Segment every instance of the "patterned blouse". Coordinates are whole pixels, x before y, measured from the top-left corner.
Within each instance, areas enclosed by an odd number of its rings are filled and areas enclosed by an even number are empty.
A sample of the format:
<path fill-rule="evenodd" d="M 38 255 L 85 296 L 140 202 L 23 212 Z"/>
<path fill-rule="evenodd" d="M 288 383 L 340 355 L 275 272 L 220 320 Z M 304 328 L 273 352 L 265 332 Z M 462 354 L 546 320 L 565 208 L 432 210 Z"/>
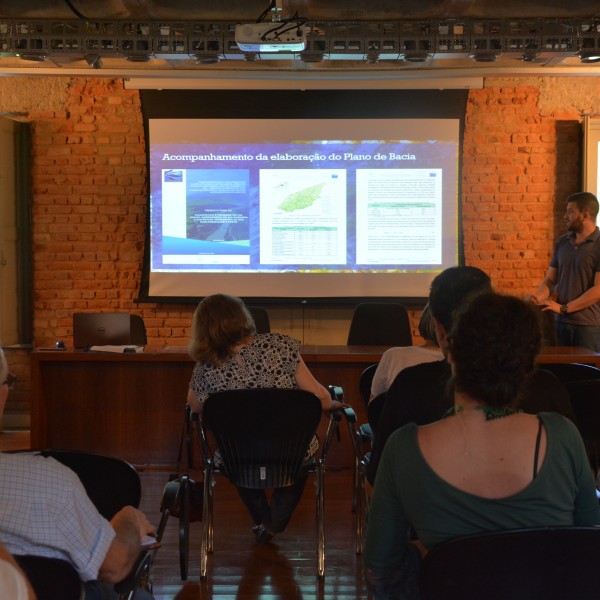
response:
<path fill-rule="evenodd" d="M 274 333 L 256 334 L 252 342 L 244 347 L 224 362 L 216 367 L 201 362 L 195 365 L 189 387 L 193 390 L 199 402 L 203 402 L 212 393 L 232 389 L 261 388 L 298 388 L 295 377 L 300 361 L 300 341 L 283 334 Z"/>
<path fill-rule="evenodd" d="M 193 390 L 198 401 L 203 402 L 211 393 L 233 389 L 262 388 L 298 388 L 295 377 L 300 361 L 300 341 L 283 334 L 273 333 L 255 334 L 252 342 L 244 347 L 220 365 L 215 367 L 204 363 L 196 363 L 189 386 Z M 315 434 L 307 451 L 306 459 L 318 452 L 319 444 L 318 439 Z M 214 457 L 216 466 L 222 465 L 218 450 Z"/>

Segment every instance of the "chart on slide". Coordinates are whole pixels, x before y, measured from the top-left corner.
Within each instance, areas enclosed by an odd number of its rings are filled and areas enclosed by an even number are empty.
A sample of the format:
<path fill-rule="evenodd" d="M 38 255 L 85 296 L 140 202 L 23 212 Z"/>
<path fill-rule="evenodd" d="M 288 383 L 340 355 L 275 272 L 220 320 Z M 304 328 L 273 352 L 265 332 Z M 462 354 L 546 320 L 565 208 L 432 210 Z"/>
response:
<path fill-rule="evenodd" d="M 273 169 L 260 171 L 260 264 L 344 264 L 346 260 L 346 172 L 341 169 Z"/>
<path fill-rule="evenodd" d="M 356 173 L 357 189 L 356 199 L 357 229 L 357 264 L 437 264 L 441 261 L 442 249 L 441 243 L 442 215 L 442 169 L 388 169 L 383 173 L 378 169 L 360 169 Z"/>

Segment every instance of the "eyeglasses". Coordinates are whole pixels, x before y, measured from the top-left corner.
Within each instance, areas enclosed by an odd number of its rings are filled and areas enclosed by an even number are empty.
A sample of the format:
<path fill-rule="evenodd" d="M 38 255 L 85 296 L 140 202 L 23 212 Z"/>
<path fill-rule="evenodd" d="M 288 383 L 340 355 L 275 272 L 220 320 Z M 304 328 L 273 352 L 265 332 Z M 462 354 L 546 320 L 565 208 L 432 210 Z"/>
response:
<path fill-rule="evenodd" d="M 16 381 L 17 377 L 14 373 L 9 372 L 6 379 L 3 383 L 3 385 L 8 385 L 9 389 L 13 389 L 15 381 Z"/>

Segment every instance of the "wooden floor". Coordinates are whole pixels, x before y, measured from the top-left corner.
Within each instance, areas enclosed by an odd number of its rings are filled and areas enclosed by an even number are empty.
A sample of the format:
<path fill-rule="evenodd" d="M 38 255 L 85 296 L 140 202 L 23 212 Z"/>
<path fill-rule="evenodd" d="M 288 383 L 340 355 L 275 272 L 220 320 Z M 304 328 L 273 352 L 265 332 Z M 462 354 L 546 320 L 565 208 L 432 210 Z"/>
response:
<path fill-rule="evenodd" d="M 312 476 L 307 484 L 304 495 L 286 531 L 278 536 L 270 544 L 257 545 L 250 529 L 251 521 L 233 487 L 222 477 L 218 478 L 214 491 L 215 504 L 214 551 L 209 557 L 207 580 L 199 581 L 200 523 L 191 524 L 190 569 L 187 583 L 180 580 L 178 547 L 177 543 L 178 521 L 170 519 L 154 567 L 154 593 L 156 600 L 220 599 L 287 600 L 351 600 L 367 598 L 360 558 L 354 551 L 354 518 L 351 508 L 351 471 L 327 471 L 325 497 L 326 572 L 323 581 L 317 578 L 315 510 L 315 491 Z M 151 522 L 158 524 L 160 500 L 168 475 L 166 471 L 145 470 L 140 472 L 143 490 L 141 507 Z M 29 432 L 13 432 L 5 431 L 0 434 L 0 450 L 29 448 Z"/>

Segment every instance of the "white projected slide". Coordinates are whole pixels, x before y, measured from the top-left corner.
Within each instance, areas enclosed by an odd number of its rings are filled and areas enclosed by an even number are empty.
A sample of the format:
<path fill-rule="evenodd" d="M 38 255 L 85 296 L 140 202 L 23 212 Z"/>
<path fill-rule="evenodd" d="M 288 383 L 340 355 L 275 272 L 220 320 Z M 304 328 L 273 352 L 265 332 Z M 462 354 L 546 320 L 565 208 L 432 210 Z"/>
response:
<path fill-rule="evenodd" d="M 306 298 L 427 296 L 429 282 L 440 270 L 458 263 L 458 195 L 459 121 L 455 119 L 322 119 L 292 120 L 150 119 L 150 297 L 202 296 L 220 291 L 246 297 Z"/>

